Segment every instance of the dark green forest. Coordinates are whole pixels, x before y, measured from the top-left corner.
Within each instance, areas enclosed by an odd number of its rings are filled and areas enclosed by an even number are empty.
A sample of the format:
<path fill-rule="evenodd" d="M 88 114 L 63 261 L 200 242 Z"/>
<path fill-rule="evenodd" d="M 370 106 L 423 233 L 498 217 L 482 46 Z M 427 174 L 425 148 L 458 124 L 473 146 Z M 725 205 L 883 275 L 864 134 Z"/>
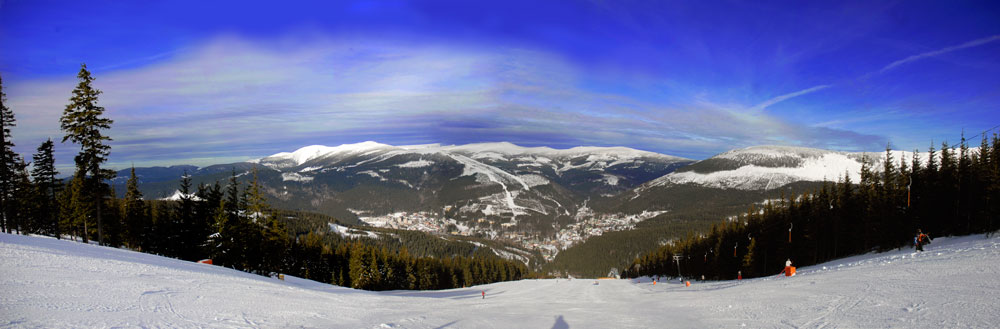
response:
<path fill-rule="evenodd" d="M 606 232 L 602 235 L 590 237 L 585 241 L 560 252 L 554 259 L 542 268 L 547 272 L 587 277 L 598 277 L 607 275 L 612 268 L 621 269 L 631 260 L 676 239 L 683 239 L 687 232 L 705 232 L 721 218 L 726 218 L 746 210 L 746 206 L 763 200 L 781 198 L 785 195 L 799 194 L 823 185 L 815 182 L 796 182 L 779 189 L 764 191 L 727 190 L 690 184 L 678 185 L 633 199 L 631 193 L 594 200 L 593 209 L 605 212 L 637 213 L 647 209 L 660 209 L 670 211 L 639 223 L 634 230 Z"/>
<path fill-rule="evenodd" d="M 938 151 L 932 146 L 927 153 L 916 152 L 912 160 L 894 159 L 888 149 L 883 163 L 874 163 L 864 158 L 859 182 L 852 182 L 847 174 L 836 184 L 826 184 L 814 191 L 786 197 L 758 208 L 752 206 L 736 219 L 718 222 L 702 233 L 692 233 L 637 258 L 624 269 L 623 275 L 628 277 L 649 276 L 698 277 L 702 275 L 710 279 L 735 279 L 739 270 L 745 278 L 779 274 L 788 258 L 798 266 L 806 266 L 858 254 L 910 247 L 917 229 L 934 236 L 964 235 L 991 232 L 1000 229 L 996 216 L 1000 199 L 1000 140 L 995 133 L 990 140 L 984 132 L 979 148 L 971 150 L 964 136 L 956 149 L 944 142 Z"/>
<path fill-rule="evenodd" d="M 60 120 L 65 135 L 61 141 L 79 145 L 81 151 L 74 159 L 76 170 L 69 179 L 57 179 L 52 140 L 42 143 L 32 158 L 33 168 L 29 174 L 29 162 L 13 151 L 10 129 L 16 124 L 13 111 L 7 107 L 0 79 L 0 120 L 3 128 L 0 158 L 0 228 L 6 233 L 39 234 L 128 249 L 191 261 L 209 258 L 217 265 L 266 276 L 286 274 L 344 286 L 370 290 L 413 289 L 442 289 L 519 279 L 532 275 L 524 263 L 501 258 L 494 253 L 465 242 L 448 242 L 420 233 L 387 232 L 379 237 L 345 237 L 330 231 L 327 225 L 338 221 L 323 215 L 272 209 L 265 198 L 254 168 L 252 177 L 240 182 L 233 168 L 228 183 L 192 185 L 189 175 L 184 175 L 179 182 L 180 199 L 176 201 L 144 200 L 133 168 L 122 195 L 114 192 L 110 183 L 116 172 L 102 167 L 111 151 L 110 137 L 104 134 L 114 123 L 96 103 L 101 92 L 90 86 L 94 79 L 84 64 L 78 75 L 79 81 Z M 408 247 L 416 248 L 416 253 L 411 254 Z"/>

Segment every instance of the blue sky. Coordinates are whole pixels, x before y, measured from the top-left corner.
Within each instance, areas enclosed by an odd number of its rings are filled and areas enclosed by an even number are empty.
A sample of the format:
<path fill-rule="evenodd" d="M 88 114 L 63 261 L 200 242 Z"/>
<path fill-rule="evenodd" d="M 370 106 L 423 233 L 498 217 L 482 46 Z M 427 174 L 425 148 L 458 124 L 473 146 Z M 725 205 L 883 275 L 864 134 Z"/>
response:
<path fill-rule="evenodd" d="M 1000 5 L 994 1 L 930 2 L 744 2 L 588 1 L 558 3 L 461 1 L 450 2 L 334 1 L 319 5 L 305 2 L 79 1 L 0 0 L 0 68 L 9 105 L 19 119 L 14 134 L 18 152 L 30 155 L 45 138 L 62 139 L 57 120 L 69 98 L 80 63 L 86 63 L 96 77 L 95 86 L 104 91 L 100 102 L 113 120 L 111 166 L 227 163 L 317 144 L 334 145 L 372 140 L 395 145 L 433 143 L 453 144 L 505 141 L 527 146 L 624 146 L 698 159 L 739 147 L 767 144 L 793 145 L 848 151 L 880 151 L 890 142 L 896 149 L 925 149 L 944 140 L 956 143 L 963 129 L 970 136 L 1000 124 Z M 57 159 L 63 168 L 70 166 L 75 145 L 57 145 Z"/>

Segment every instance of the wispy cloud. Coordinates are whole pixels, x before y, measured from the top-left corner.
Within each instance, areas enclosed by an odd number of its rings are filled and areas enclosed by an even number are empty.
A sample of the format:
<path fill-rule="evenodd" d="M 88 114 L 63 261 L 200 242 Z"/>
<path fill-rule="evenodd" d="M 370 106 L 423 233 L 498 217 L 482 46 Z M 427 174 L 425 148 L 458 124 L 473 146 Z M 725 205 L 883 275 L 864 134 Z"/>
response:
<path fill-rule="evenodd" d="M 878 71 L 879 74 L 883 73 L 901 65 L 920 60 L 925 58 L 932 57 L 959 50 L 982 45 L 1000 40 L 1000 35 L 994 35 L 992 36 L 970 41 L 959 45 L 947 47 L 932 51 L 926 52 L 895 61 L 885 66 Z"/>
<path fill-rule="evenodd" d="M 782 95 L 775 97 L 756 105 L 751 108 L 751 110 L 757 111 L 765 109 L 770 106 L 792 98 L 815 92 L 821 90 L 831 87 L 831 85 L 820 85 L 802 90 L 795 92 Z"/>
<path fill-rule="evenodd" d="M 684 105 L 666 105 L 634 95 L 597 91 L 580 87 L 585 79 L 596 79 L 585 71 L 548 54 L 526 50 L 496 49 L 470 49 L 445 45 L 391 45 L 370 41 L 324 39 L 292 44 L 251 42 L 232 38 L 221 38 L 146 66 L 105 72 L 96 76 L 95 86 L 104 91 L 100 101 L 113 119 L 111 166 L 186 164 L 205 165 L 267 155 L 312 144 L 336 144 L 370 140 L 398 144 L 510 141 L 518 144 L 563 147 L 586 145 L 620 145 L 698 158 L 741 146 L 760 144 L 786 144 L 819 147 L 858 148 L 883 142 L 884 138 L 828 128 L 809 128 L 758 111 L 747 112 L 745 107 L 720 105 L 695 99 Z M 72 71 L 63 80 L 7 81 L 9 103 L 19 115 L 16 135 L 19 153 L 30 154 L 45 138 L 59 139 L 58 120 L 75 83 Z M 829 87 L 822 85 L 773 98 L 755 106 L 759 109 Z M 67 167 L 77 149 L 68 144 L 57 146 L 57 159 Z"/>
<path fill-rule="evenodd" d="M 959 50 L 979 46 L 1000 40 L 1000 35 L 995 35 L 989 37 L 973 40 L 959 45 L 947 47 L 907 57 L 903 59 L 895 61 L 885 66 L 878 71 L 867 74 L 861 77 L 867 77 L 876 74 L 881 74 L 899 66 L 930 57 L 932 57 Z M 808 88 L 803 90 L 774 97 L 751 107 L 750 110 L 759 111 L 786 100 L 808 94 L 834 86 L 834 84 L 825 84 Z"/>

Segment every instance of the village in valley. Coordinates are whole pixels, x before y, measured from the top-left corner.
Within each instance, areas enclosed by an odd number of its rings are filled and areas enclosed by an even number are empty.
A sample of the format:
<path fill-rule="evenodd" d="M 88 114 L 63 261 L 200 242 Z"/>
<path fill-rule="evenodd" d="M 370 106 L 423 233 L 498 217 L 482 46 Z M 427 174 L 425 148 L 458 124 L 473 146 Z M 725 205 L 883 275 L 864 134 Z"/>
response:
<path fill-rule="evenodd" d="M 416 212 L 399 212 L 378 216 L 359 216 L 360 220 L 375 227 L 421 231 L 430 233 L 463 236 L 487 237 L 493 239 L 505 239 L 526 248 L 539 250 L 549 262 L 560 252 L 593 236 L 599 236 L 607 232 L 629 230 L 634 228 L 637 223 L 664 213 L 666 211 L 645 211 L 639 214 L 605 214 L 595 213 L 584 207 L 576 214 L 576 221 L 558 230 L 554 236 L 542 237 L 537 234 L 514 230 L 514 222 L 510 221 L 501 223 L 497 220 L 483 217 L 470 222 L 461 222 L 433 212 L 422 211 Z"/>

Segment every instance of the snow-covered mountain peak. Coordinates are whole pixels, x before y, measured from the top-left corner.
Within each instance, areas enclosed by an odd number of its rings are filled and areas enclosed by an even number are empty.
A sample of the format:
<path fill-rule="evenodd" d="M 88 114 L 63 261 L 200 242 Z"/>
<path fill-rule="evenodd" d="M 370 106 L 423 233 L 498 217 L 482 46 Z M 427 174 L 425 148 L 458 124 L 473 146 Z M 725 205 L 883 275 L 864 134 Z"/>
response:
<path fill-rule="evenodd" d="M 683 161 L 690 160 L 685 158 L 646 151 L 625 147 L 604 147 L 581 146 L 559 151 L 561 153 L 571 155 L 587 154 L 594 157 L 598 157 L 624 159 L 630 159 L 646 157 L 651 158 L 657 158 L 674 160 L 679 161 Z"/>
<path fill-rule="evenodd" d="M 524 147 L 508 142 L 489 142 L 487 143 L 477 143 L 461 145 L 454 145 L 443 147 L 444 150 L 457 152 L 480 153 L 494 152 L 506 155 L 525 154 L 545 154 L 554 152 L 554 149 L 547 147 Z"/>
<path fill-rule="evenodd" d="M 364 142 L 349 144 L 343 144 L 338 146 L 332 147 L 321 145 L 313 145 L 300 148 L 293 152 L 282 152 L 260 159 L 265 162 L 271 162 L 292 161 L 297 166 L 314 159 L 336 154 L 355 153 L 361 153 L 373 150 L 388 148 L 393 146 L 372 141 L 366 141 Z"/>
<path fill-rule="evenodd" d="M 478 143 L 462 145 L 455 145 L 440 147 L 440 149 L 446 151 L 477 154 L 528 155 L 555 158 L 563 158 L 585 156 L 591 157 L 589 161 L 634 159 L 643 157 L 679 161 L 689 160 L 684 158 L 620 146 L 612 147 L 581 146 L 565 149 L 557 149 L 543 146 L 539 147 L 526 147 L 507 142 L 497 142 L 493 143 Z"/>
<path fill-rule="evenodd" d="M 604 147 L 582 146 L 565 149 L 556 149 L 549 147 L 526 147 L 507 142 L 477 143 L 458 145 L 425 144 L 396 146 L 370 141 L 348 144 L 332 147 L 321 145 L 313 145 L 300 148 L 292 152 L 283 152 L 250 162 L 269 164 L 281 167 L 298 166 L 315 159 L 335 155 L 358 154 L 381 150 L 394 151 L 389 154 L 413 153 L 418 154 L 451 153 L 465 154 L 473 158 L 490 158 L 503 159 L 510 156 L 526 155 L 553 158 L 569 158 L 583 156 L 589 157 L 588 161 L 624 160 L 642 158 L 653 158 L 674 161 L 686 161 L 690 159 L 624 147 Z"/>
<path fill-rule="evenodd" d="M 766 145 L 762 146 L 755 146 L 727 151 L 712 158 L 717 158 L 738 160 L 758 158 L 759 159 L 788 157 L 811 158 L 821 157 L 826 154 L 838 152 L 827 150 L 803 147 L 771 145 Z"/>
<path fill-rule="evenodd" d="M 694 184 L 717 188 L 729 188 L 745 190 L 764 190 L 777 188 L 794 182 L 805 181 L 817 182 L 838 180 L 846 175 L 855 182 L 859 180 L 862 159 L 867 158 L 872 165 L 882 162 L 885 157 L 885 152 L 859 152 L 853 153 L 801 147 L 768 145 L 731 150 L 693 164 L 647 183 L 640 190 L 671 184 Z M 912 158 L 912 152 L 892 151 L 893 161 L 897 163 L 902 160 L 909 163 Z M 876 165 L 872 169 L 877 172 L 881 166 Z"/>

